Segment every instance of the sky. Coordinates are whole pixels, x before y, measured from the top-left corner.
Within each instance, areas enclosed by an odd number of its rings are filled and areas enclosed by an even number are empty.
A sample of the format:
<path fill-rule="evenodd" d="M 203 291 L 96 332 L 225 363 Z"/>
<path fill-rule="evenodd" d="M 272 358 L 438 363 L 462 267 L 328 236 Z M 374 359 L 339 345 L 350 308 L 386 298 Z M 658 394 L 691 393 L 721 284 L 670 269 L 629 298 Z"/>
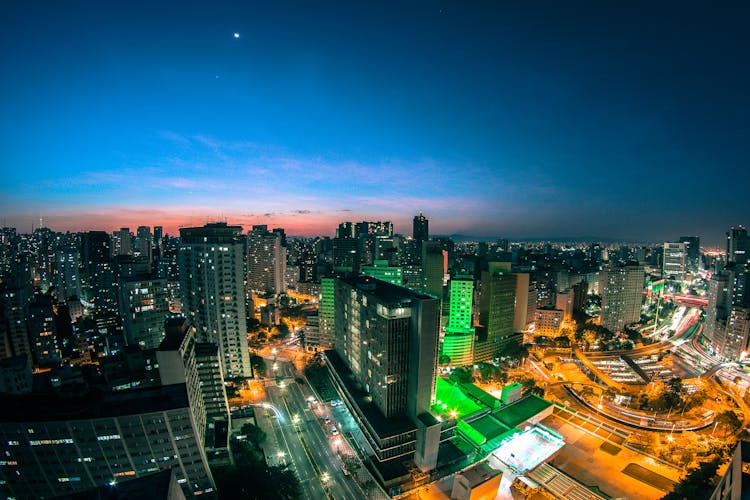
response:
<path fill-rule="evenodd" d="M 597 237 L 662 242 L 695 233 L 708 243 L 719 243 L 729 226 L 750 223 L 750 35 L 748 2 L 440 1 L 161 2 L 160 1 L 12 2 L 0 11 L 0 223 L 27 231 L 43 217 L 44 225 L 60 231 L 163 225 L 167 231 L 217 220 L 282 227 L 291 235 L 332 234 L 341 220 L 393 220 L 397 232 L 411 234 L 411 217 L 422 211 L 430 220 L 430 233 L 519 238 Z"/>

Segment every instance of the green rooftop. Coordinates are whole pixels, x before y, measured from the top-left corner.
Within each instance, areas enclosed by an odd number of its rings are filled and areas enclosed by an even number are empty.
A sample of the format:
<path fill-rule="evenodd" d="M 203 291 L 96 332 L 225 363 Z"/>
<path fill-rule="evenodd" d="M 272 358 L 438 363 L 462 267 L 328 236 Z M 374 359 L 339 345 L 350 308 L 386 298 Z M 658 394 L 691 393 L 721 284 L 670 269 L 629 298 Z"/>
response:
<path fill-rule="evenodd" d="M 436 402 L 432 407 L 433 412 L 440 415 L 447 415 L 454 410 L 459 417 L 464 417 L 485 409 L 466 396 L 459 386 L 451 384 L 448 380 L 438 377 L 436 387 Z"/>
<path fill-rule="evenodd" d="M 503 441 L 519 432 L 518 430 L 508 427 L 490 415 L 486 415 L 471 422 L 460 420 L 457 425 L 457 429 L 458 435 L 464 438 L 477 448 L 481 448 L 486 453 L 492 451 Z"/>
<path fill-rule="evenodd" d="M 492 415 L 506 426 L 513 428 L 517 426 L 541 412 L 550 407 L 552 403 L 538 396 L 532 394 L 522 399 L 499 410 L 494 411 Z"/>

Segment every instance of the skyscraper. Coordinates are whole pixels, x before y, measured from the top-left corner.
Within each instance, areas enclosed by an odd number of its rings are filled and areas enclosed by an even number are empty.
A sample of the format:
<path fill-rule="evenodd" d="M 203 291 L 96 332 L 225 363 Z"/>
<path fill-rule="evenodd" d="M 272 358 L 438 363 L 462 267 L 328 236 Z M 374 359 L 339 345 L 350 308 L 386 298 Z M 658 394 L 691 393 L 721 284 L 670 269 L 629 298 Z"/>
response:
<path fill-rule="evenodd" d="M 57 338 L 57 330 L 51 297 L 47 295 L 37 294 L 32 302 L 28 305 L 28 325 L 30 345 L 33 356 L 35 366 L 46 366 L 59 364 L 61 356 Z"/>
<path fill-rule="evenodd" d="M 335 279 L 330 277 L 321 278 L 321 298 L 319 308 L 319 331 L 317 344 L 312 344 L 328 349 L 333 348 L 335 335 L 335 289 L 334 285 Z"/>
<path fill-rule="evenodd" d="M 131 255 L 133 252 L 131 241 L 132 239 L 132 235 L 130 232 L 129 228 L 121 228 L 119 232 L 119 250 L 118 255 Z"/>
<path fill-rule="evenodd" d="M 166 278 L 143 277 L 123 280 L 120 285 L 120 311 L 123 318 L 124 330 L 128 344 L 137 344 L 146 349 L 158 348 L 164 337 L 164 322 L 168 314 L 168 291 Z"/>
<path fill-rule="evenodd" d="M 700 240 L 698 236 L 682 236 L 678 240 L 686 246 L 688 269 L 689 272 L 695 273 L 699 270 L 700 264 Z"/>
<path fill-rule="evenodd" d="M 429 240 L 429 223 L 427 218 L 421 213 L 413 217 L 413 231 L 412 235 L 414 240 L 421 242 Z"/>
<path fill-rule="evenodd" d="M 184 228 L 180 229 L 181 241 L 178 258 L 180 275 L 180 286 L 183 311 L 197 331 L 197 339 L 202 342 L 212 342 L 218 344 L 221 355 L 224 378 L 251 377 L 248 347 L 245 310 L 244 267 L 245 238 L 241 235 L 242 226 L 229 226 L 225 223 L 212 223 L 202 227 Z"/>
<path fill-rule="evenodd" d="M 450 280 L 449 311 L 449 316 L 442 345 L 441 356 L 446 356 L 452 366 L 460 366 L 473 364 L 474 329 L 473 324 L 473 306 L 474 284 L 473 277 L 466 275 L 459 275 Z"/>
<path fill-rule="evenodd" d="M 687 246 L 685 243 L 676 243 L 666 242 L 663 247 L 663 278 L 679 281 L 684 281 L 688 265 Z"/>
<path fill-rule="evenodd" d="M 726 234 L 727 236 L 727 262 L 743 265 L 747 263 L 750 256 L 750 239 L 748 236 L 746 228 L 740 226 L 736 228 L 732 226 Z"/>
<path fill-rule="evenodd" d="M 333 378 L 343 393 L 347 403 L 373 448 L 378 463 L 410 460 L 423 470 L 433 469 L 436 465 L 441 426 L 428 411 L 434 399 L 439 338 L 439 300 L 395 285 L 368 277 L 350 277 L 335 279 L 335 350 L 326 352 Z"/>
<path fill-rule="evenodd" d="M 286 291 L 286 282 L 285 278 L 287 257 L 285 237 L 283 230 L 279 228 L 269 231 L 266 225 L 254 225 L 247 235 L 247 255 L 248 289 L 262 293 L 279 294 Z"/>
<path fill-rule="evenodd" d="M 521 334 L 514 331 L 516 290 L 518 277 L 510 272 L 510 263 L 502 262 L 489 262 L 488 270 L 481 273 L 480 291 L 479 318 L 480 327 L 477 332 L 477 339 L 474 346 L 474 362 L 487 361 L 497 356 L 513 342 L 517 343 L 521 342 Z"/>
<path fill-rule="evenodd" d="M 638 264 L 630 263 L 626 265 L 609 264 L 600 272 L 599 281 L 599 288 L 602 300 L 600 319 L 603 326 L 614 332 L 622 332 L 625 326 L 639 320 L 641 308 L 645 274 L 644 267 Z"/>
<path fill-rule="evenodd" d="M 422 243 L 422 285 L 421 289 L 426 293 L 431 294 L 440 299 L 443 297 L 443 286 L 445 266 L 445 260 L 442 246 L 439 242 L 433 241 L 427 241 Z"/>
<path fill-rule="evenodd" d="M 712 352 L 726 360 L 738 360 L 742 355 L 743 351 L 747 351 L 750 340 L 750 272 L 747 266 L 740 266 L 732 262 L 727 268 L 711 277 L 708 295 L 709 300 L 706 310 L 706 320 L 704 334 L 709 341 Z"/>

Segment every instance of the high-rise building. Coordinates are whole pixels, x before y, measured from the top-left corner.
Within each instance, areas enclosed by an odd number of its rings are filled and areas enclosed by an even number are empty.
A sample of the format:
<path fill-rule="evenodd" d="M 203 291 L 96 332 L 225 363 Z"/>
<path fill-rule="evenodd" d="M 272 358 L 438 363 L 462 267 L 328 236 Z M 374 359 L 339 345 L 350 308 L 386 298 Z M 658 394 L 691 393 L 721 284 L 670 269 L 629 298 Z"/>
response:
<path fill-rule="evenodd" d="M 125 280 L 120 283 L 120 310 L 123 320 L 125 333 L 128 344 L 137 344 L 146 349 L 158 348 L 164 337 L 164 322 L 168 314 L 168 293 L 167 280 L 163 278 L 156 278 L 144 277 Z"/>
<path fill-rule="evenodd" d="M 472 277 L 467 275 L 459 275 L 450 280 L 449 309 L 449 316 L 444 335 L 441 352 L 441 357 L 447 357 L 446 362 L 453 366 L 461 366 L 473 364 L 474 329 L 473 322 L 473 309 L 474 281 Z"/>
<path fill-rule="evenodd" d="M 522 332 L 526 330 L 528 313 L 530 305 L 529 300 L 530 275 L 527 273 L 516 273 L 516 283 L 515 304 L 513 328 L 514 332 Z M 535 300 L 531 307 L 535 308 Z"/>
<path fill-rule="evenodd" d="M 602 325 L 614 332 L 622 332 L 626 325 L 638 321 L 640 317 L 645 275 L 644 266 L 638 264 L 631 263 L 624 265 L 608 264 L 601 271 L 599 277 L 599 288 L 602 301 L 600 319 Z"/>
<path fill-rule="evenodd" d="M 72 397 L 58 397 L 48 394 L 0 395 L 0 435 L 5 453 L 2 460 L 12 464 L 12 472 L 3 468 L 0 484 L 0 498 L 48 498 L 70 495 L 92 488 L 114 484 L 123 479 L 141 477 L 163 469 L 173 469 L 187 498 L 200 495 L 215 496 L 215 486 L 203 447 L 198 439 L 185 384 L 173 385 Z"/>
<path fill-rule="evenodd" d="M 424 471 L 435 468 L 440 437 L 440 425 L 429 412 L 434 399 L 439 339 L 440 300 L 395 285 L 368 277 L 349 277 L 335 279 L 335 351 L 325 351 L 333 379 L 344 395 L 347 404 L 373 449 L 377 463 L 411 461 Z"/>
<path fill-rule="evenodd" d="M 667 279 L 678 281 L 684 281 L 688 265 L 687 245 L 684 243 L 677 243 L 665 242 L 663 248 L 663 277 Z"/>
<path fill-rule="evenodd" d="M 53 273 L 53 282 L 55 289 L 55 294 L 61 302 L 73 296 L 82 297 L 82 290 L 79 269 L 79 253 L 75 248 L 67 246 L 56 251 Z"/>
<path fill-rule="evenodd" d="M 736 228 L 732 226 L 726 234 L 727 236 L 727 262 L 743 265 L 748 263 L 750 255 L 750 239 L 748 236 L 746 228 L 740 226 Z"/>
<path fill-rule="evenodd" d="M 134 255 L 140 256 L 145 259 L 150 263 L 152 260 L 152 242 L 153 238 L 151 232 L 150 227 L 146 226 L 139 226 L 137 229 L 135 241 Z"/>
<path fill-rule="evenodd" d="M 221 359 L 217 345 L 213 343 L 196 342 L 195 329 L 189 326 L 185 318 L 177 316 L 168 318 L 164 326 L 166 334 L 156 353 L 162 385 L 186 383 L 190 404 L 196 423 L 196 428 L 200 442 L 210 449 L 226 448 L 230 414 L 221 367 Z"/>
<path fill-rule="evenodd" d="M 421 213 L 413 217 L 413 230 L 412 235 L 413 239 L 420 243 L 429 240 L 429 222 L 427 218 Z"/>
<path fill-rule="evenodd" d="M 119 231 L 119 248 L 118 255 L 132 255 L 133 251 L 132 246 L 132 235 L 130 232 L 129 228 L 121 228 Z"/>
<path fill-rule="evenodd" d="M 31 287 L 22 283 L 3 283 L 0 287 L 0 358 L 15 356 L 27 356 L 31 362 L 31 350 L 26 319 L 26 309 L 31 297 Z"/>
<path fill-rule="evenodd" d="M 179 255 L 180 286 L 183 311 L 197 331 L 197 340 L 218 344 L 221 357 L 224 378 L 251 377 L 251 372 L 248 347 L 245 309 L 244 266 L 245 239 L 241 234 L 242 226 L 229 226 L 225 223 L 212 223 L 202 227 L 182 228 Z"/>
<path fill-rule="evenodd" d="M 36 366 L 43 366 L 58 365 L 61 359 L 61 355 L 57 337 L 57 330 L 51 297 L 47 295 L 37 294 L 28 307 L 28 324 L 29 340 L 34 361 Z"/>
<path fill-rule="evenodd" d="M 678 241 L 686 245 L 688 271 L 694 273 L 698 271 L 700 267 L 700 240 L 698 236 L 681 236 Z"/>
<path fill-rule="evenodd" d="M 266 225 L 254 225 L 247 235 L 247 281 L 249 290 L 261 293 L 280 294 L 286 292 L 286 270 L 287 256 L 286 239 L 283 229 L 277 228 L 269 231 Z"/>
<path fill-rule="evenodd" d="M 335 289 L 334 285 L 335 279 L 330 277 L 321 278 L 321 298 L 319 306 L 319 331 L 317 341 L 310 340 L 309 344 L 315 346 L 330 349 L 334 347 L 335 331 Z"/>
<path fill-rule="evenodd" d="M 726 360 L 739 360 L 748 349 L 748 328 L 750 316 L 750 269 L 746 266 L 739 266 L 733 263 L 719 273 L 715 273 L 711 278 L 709 287 L 704 334 L 709 341 L 711 350 L 717 355 Z"/>
<path fill-rule="evenodd" d="M 443 286 L 445 271 L 445 259 L 442 246 L 439 242 L 433 241 L 427 241 L 422 243 L 422 290 L 426 293 L 433 295 L 441 300 L 443 293 Z"/>
<path fill-rule="evenodd" d="M 489 262 L 488 270 L 481 273 L 479 296 L 479 322 L 480 326 L 477 330 L 477 337 L 474 347 L 474 362 L 488 361 L 497 356 L 512 343 L 520 343 L 522 336 L 514 330 L 517 276 L 510 272 L 510 263 L 504 262 Z"/>

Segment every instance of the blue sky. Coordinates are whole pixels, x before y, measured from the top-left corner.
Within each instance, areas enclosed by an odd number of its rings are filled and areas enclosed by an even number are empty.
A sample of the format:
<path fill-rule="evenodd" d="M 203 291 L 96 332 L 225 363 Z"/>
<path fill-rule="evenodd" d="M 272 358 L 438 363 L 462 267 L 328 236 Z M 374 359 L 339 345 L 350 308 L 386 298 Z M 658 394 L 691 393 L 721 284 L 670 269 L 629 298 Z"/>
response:
<path fill-rule="evenodd" d="M 287 227 L 291 234 L 331 234 L 340 220 L 393 219 L 398 231 L 409 232 L 411 216 L 424 210 L 434 232 L 513 237 L 597 236 L 660 241 L 691 233 L 718 243 L 728 226 L 748 222 L 750 71 L 747 61 L 749 7 L 742 3 L 562 2 L 281 2 L 268 6 L 246 2 L 47 2 L 6 6 L 0 20 L 0 48 L 6 72 L 0 82 L 1 198 L 2 221 L 25 230 L 42 214 L 51 228 L 65 230 L 163 224 L 169 229 L 219 218 L 242 224 L 265 223 Z"/>

